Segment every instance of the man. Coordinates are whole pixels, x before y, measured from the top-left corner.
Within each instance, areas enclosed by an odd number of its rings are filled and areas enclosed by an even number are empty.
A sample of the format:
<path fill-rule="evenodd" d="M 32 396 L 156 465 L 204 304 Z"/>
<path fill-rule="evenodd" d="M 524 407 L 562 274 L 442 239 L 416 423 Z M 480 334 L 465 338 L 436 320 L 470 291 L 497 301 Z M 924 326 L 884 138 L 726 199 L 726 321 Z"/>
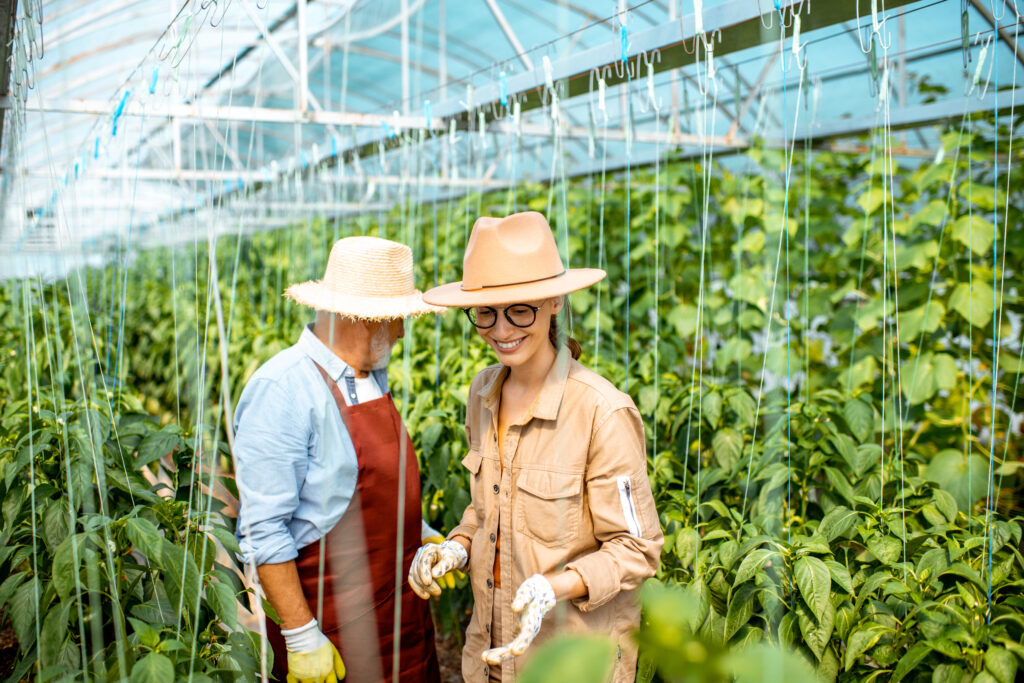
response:
<path fill-rule="evenodd" d="M 404 335 L 404 318 L 443 310 L 427 305 L 413 285 L 411 251 L 404 245 L 373 237 L 352 237 L 339 240 L 332 248 L 323 280 L 290 286 L 285 295 L 317 311 L 315 321 L 303 330 L 298 342 L 260 367 L 245 387 L 235 412 L 235 465 L 241 503 L 237 533 L 246 563 L 256 568 L 261 587 L 280 620 L 279 626 L 267 620 L 267 635 L 274 651 L 274 676 L 289 683 L 349 681 L 437 681 L 439 676 L 429 609 L 403 581 L 420 543 L 441 537 L 421 521 L 419 471 L 413 447 L 389 393 L 386 368 L 393 344 Z M 398 672 L 393 672 L 393 652 L 398 649 Z M 400 542 L 402 554 L 400 566 L 396 558 Z"/>

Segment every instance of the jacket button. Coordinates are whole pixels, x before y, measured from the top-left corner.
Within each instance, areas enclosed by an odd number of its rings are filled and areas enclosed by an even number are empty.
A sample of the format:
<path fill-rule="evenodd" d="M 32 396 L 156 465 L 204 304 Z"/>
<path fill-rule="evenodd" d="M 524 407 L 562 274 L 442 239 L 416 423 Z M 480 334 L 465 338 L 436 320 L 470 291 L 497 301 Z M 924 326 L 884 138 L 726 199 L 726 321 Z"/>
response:
<path fill-rule="evenodd" d="M 492 543 L 495 542 L 496 538 L 494 533 L 491 533 L 490 536 L 490 540 Z"/>
<path fill-rule="evenodd" d="M 497 437 L 496 433 L 493 433 L 492 436 L 494 442 L 496 442 L 497 441 Z"/>
<path fill-rule="evenodd" d="M 488 578 L 486 582 L 486 584 L 489 589 L 493 588 L 493 583 L 492 579 Z"/>
<path fill-rule="evenodd" d="M 493 488 L 494 493 L 498 493 L 499 491 L 499 487 L 496 483 L 495 485 L 494 483 Z"/>
<path fill-rule="evenodd" d="M 490 626 L 491 625 L 487 624 L 485 626 L 485 631 L 488 633 L 490 633 Z"/>

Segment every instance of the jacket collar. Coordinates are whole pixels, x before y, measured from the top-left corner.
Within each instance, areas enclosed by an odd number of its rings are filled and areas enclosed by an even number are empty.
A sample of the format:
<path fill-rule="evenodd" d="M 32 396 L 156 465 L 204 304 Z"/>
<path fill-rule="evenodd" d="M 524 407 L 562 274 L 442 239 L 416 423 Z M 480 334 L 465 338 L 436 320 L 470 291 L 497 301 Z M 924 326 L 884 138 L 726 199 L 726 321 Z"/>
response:
<path fill-rule="evenodd" d="M 355 370 L 342 360 L 313 333 L 313 323 L 309 323 L 304 327 L 296 345 L 301 351 L 325 370 L 330 378 L 337 383 L 344 378 L 355 378 Z M 381 388 L 382 393 L 387 393 L 388 388 L 386 367 L 370 372 Z"/>
<path fill-rule="evenodd" d="M 534 418 L 552 420 L 557 418 L 572 360 L 567 347 L 561 347 L 531 408 L 520 422 L 525 423 Z M 500 398 L 501 389 L 511 369 L 506 366 L 502 366 L 487 383 L 480 388 L 483 406 L 495 414 Z"/>

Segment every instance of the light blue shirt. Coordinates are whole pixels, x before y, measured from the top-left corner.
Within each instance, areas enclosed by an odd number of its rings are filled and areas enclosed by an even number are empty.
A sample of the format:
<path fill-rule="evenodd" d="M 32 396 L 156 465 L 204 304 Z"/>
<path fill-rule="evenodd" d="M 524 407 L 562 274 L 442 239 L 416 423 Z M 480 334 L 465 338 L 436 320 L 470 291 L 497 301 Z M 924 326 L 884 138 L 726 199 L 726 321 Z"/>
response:
<path fill-rule="evenodd" d="M 256 566 L 295 559 L 299 549 L 325 536 L 343 516 L 354 494 L 358 469 L 355 450 L 329 388 L 312 361 L 318 363 L 339 386 L 349 406 L 358 404 L 354 371 L 313 334 L 311 324 L 305 328 L 296 344 L 282 351 L 260 367 L 246 385 L 236 407 L 234 452 L 236 479 L 241 502 L 236 531 L 245 562 Z M 388 393 L 386 368 L 371 372 L 382 393 Z"/>

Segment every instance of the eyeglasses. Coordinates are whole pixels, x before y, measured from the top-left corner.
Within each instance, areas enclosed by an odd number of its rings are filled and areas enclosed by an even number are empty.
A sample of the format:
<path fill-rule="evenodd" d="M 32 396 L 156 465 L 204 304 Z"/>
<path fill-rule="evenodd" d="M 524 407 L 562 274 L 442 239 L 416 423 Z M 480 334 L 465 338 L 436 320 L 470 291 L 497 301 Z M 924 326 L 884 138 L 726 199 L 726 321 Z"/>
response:
<path fill-rule="evenodd" d="M 540 307 L 521 303 L 509 305 L 502 310 L 507 321 L 515 327 L 526 328 L 532 325 L 536 319 L 536 314 Z M 493 327 L 497 321 L 498 308 L 478 306 L 463 309 L 472 324 L 479 329 L 487 329 Z"/>

